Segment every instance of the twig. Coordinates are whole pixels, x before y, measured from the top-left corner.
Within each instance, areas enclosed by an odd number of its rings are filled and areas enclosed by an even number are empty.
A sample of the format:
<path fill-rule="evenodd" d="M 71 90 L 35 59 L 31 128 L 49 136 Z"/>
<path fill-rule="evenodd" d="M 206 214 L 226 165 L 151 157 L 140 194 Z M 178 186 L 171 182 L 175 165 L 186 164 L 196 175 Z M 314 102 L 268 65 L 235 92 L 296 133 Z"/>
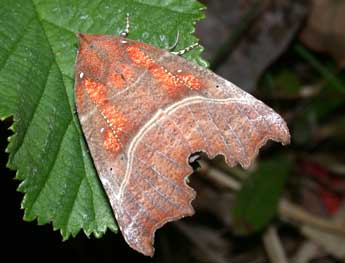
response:
<path fill-rule="evenodd" d="M 292 262 L 297 263 L 307 263 L 311 261 L 314 258 L 319 255 L 321 251 L 319 246 L 313 242 L 308 240 L 309 241 L 305 241 L 300 247 L 294 256 L 292 260 Z"/>
<path fill-rule="evenodd" d="M 287 263 L 288 261 L 287 257 L 286 256 L 285 251 L 283 247 L 280 239 L 275 227 L 274 226 L 270 226 L 263 235 L 263 242 L 267 253 L 271 263 Z"/>
<path fill-rule="evenodd" d="M 322 230 L 336 234 L 345 236 L 345 224 L 343 223 L 334 222 L 330 220 L 325 219 L 312 215 L 302 208 L 284 199 L 282 199 L 279 205 L 279 213 L 282 219 L 294 221 L 298 223 L 306 224 L 317 228 Z"/>
<path fill-rule="evenodd" d="M 280 202 L 278 209 L 278 212 L 281 219 L 288 221 L 292 223 L 311 225 L 322 230 L 340 235 L 345 236 L 345 223 L 336 223 L 332 221 L 315 216 L 311 214 L 301 207 L 293 204 L 287 200 L 283 198 Z M 225 187 L 229 189 L 237 191 L 241 188 L 241 184 L 237 181 L 232 178 L 228 175 L 220 170 L 215 168 L 210 168 L 204 161 L 202 164 L 202 168 L 208 178 Z"/>
<path fill-rule="evenodd" d="M 205 173 L 206 177 L 207 177 L 218 184 L 222 186 L 236 191 L 240 190 L 241 186 L 241 184 L 236 180 L 226 174 L 222 171 L 218 169 L 210 167 L 207 163 L 203 161 L 199 161 L 201 167 L 200 172 L 201 172 Z"/>

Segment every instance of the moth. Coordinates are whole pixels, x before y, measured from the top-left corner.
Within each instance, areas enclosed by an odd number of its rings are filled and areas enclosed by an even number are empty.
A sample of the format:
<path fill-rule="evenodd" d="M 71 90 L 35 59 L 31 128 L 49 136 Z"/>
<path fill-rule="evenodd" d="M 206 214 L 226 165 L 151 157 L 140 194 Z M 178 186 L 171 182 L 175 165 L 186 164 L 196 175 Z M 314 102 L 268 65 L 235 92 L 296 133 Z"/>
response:
<path fill-rule="evenodd" d="M 196 152 L 205 152 L 210 159 L 222 154 L 229 166 L 235 166 L 238 162 L 243 168 L 248 168 L 260 149 L 269 139 L 285 144 L 289 143 L 290 137 L 286 123 L 276 112 L 238 87 L 207 69 L 186 60 L 181 55 L 197 45 L 195 44 L 180 51 L 173 52 L 126 38 L 129 31 L 129 16 L 127 16 L 126 28 L 119 36 L 84 34 L 78 34 L 79 46 L 75 69 L 75 94 L 77 110 L 82 129 L 98 174 L 108 197 L 119 227 L 127 243 L 134 249 L 146 255 L 152 256 L 154 252 L 153 244 L 155 231 L 166 223 L 187 216 L 191 216 L 194 212 L 191 203 L 195 196 L 195 191 L 187 185 L 186 178 L 193 172 L 188 162 L 189 156 Z"/>

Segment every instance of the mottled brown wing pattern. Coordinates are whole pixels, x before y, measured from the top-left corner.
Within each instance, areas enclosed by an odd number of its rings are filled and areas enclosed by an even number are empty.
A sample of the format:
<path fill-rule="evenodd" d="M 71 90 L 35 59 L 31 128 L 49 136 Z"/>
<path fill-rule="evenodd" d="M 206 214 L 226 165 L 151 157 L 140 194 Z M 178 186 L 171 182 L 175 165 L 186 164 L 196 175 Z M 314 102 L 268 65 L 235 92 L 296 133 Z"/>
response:
<path fill-rule="evenodd" d="M 76 67 L 76 102 L 80 122 L 98 173 L 111 204 L 119 226 L 126 240 L 131 247 L 146 255 L 154 255 L 153 244 L 155 231 L 166 223 L 193 214 L 191 203 L 195 196 L 195 191 L 186 184 L 186 177 L 193 172 L 187 160 L 192 153 L 202 151 L 212 158 L 220 154 L 224 155 L 229 167 L 240 163 L 245 169 L 249 166 L 258 153 L 260 147 L 269 139 L 287 144 L 290 138 L 288 129 L 282 118 L 269 107 L 229 82 L 209 71 L 168 52 L 142 43 L 114 36 L 94 35 L 80 35 L 80 45 Z"/>

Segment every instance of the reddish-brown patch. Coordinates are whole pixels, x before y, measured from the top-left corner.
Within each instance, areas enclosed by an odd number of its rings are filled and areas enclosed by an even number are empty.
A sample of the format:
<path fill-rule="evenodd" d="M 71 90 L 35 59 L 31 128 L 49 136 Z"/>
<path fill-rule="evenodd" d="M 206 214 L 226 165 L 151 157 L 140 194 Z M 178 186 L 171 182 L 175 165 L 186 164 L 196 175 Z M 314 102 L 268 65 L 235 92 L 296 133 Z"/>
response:
<path fill-rule="evenodd" d="M 121 64 L 118 66 L 122 74 L 127 81 L 128 82 L 130 82 L 134 81 L 135 74 L 131 66 L 130 66 L 126 64 Z"/>
<path fill-rule="evenodd" d="M 107 90 L 106 86 L 101 83 L 98 83 L 88 78 L 85 78 L 83 82 L 83 85 L 88 95 L 94 104 L 98 105 L 102 105 L 107 100 L 106 96 L 106 92 Z"/>
<path fill-rule="evenodd" d="M 114 105 L 113 107 L 109 102 L 107 102 L 103 105 L 101 105 L 101 112 L 105 117 L 106 118 L 109 125 L 114 131 L 119 136 L 124 133 L 126 128 L 129 128 L 129 123 L 126 117 L 115 109 Z"/>
<path fill-rule="evenodd" d="M 112 151 L 113 153 L 117 153 L 121 147 L 121 138 L 125 134 L 126 130 L 130 128 L 130 125 L 128 119 L 115 109 L 114 105 L 109 102 L 107 98 L 107 87 L 88 78 L 83 80 L 83 85 L 87 93 L 91 100 L 98 108 L 103 117 L 106 121 L 110 129 L 106 129 L 104 135 L 104 145 L 106 149 Z M 111 144 L 115 144 L 112 146 Z"/>
<path fill-rule="evenodd" d="M 105 148 L 107 150 L 113 153 L 118 153 L 121 148 L 121 146 L 118 138 L 114 135 L 113 131 L 109 128 L 105 128 L 103 132 L 103 136 L 104 142 L 103 140 L 103 145 Z"/>
<path fill-rule="evenodd" d="M 129 56 L 134 63 L 141 66 L 146 68 L 149 69 L 155 65 L 155 63 L 151 58 L 138 48 L 132 45 L 128 45 L 127 50 Z"/>
<path fill-rule="evenodd" d="M 201 88 L 201 82 L 197 77 L 192 74 L 188 73 L 178 73 L 177 76 L 179 78 L 191 89 L 196 90 L 200 90 Z"/>
<path fill-rule="evenodd" d="M 128 46 L 127 49 L 128 54 L 134 63 L 145 68 L 149 70 L 153 76 L 154 79 L 159 82 L 161 87 L 166 90 L 171 97 L 177 94 L 175 93 L 180 93 L 182 88 L 186 88 L 186 85 L 178 78 L 162 66 L 157 63 L 141 50 L 135 46 Z"/>
<path fill-rule="evenodd" d="M 116 72 L 112 72 L 109 77 L 108 82 L 107 84 L 111 86 L 112 87 L 120 89 L 125 87 L 126 83 L 126 82 L 122 76 Z"/>

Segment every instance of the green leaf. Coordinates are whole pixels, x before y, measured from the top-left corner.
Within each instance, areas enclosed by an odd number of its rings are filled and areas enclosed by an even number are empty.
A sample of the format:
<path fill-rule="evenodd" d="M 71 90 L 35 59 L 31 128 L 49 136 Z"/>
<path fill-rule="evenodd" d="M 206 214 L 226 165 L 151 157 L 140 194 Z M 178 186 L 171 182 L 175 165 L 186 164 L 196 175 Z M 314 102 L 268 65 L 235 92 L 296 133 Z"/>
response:
<path fill-rule="evenodd" d="M 276 159 L 267 161 L 263 161 L 259 163 L 257 168 L 254 172 L 250 173 L 248 178 L 243 185 L 240 191 L 237 193 L 235 206 L 233 210 L 233 214 L 235 225 L 234 229 L 237 234 L 247 234 L 262 230 L 272 219 L 275 216 L 278 204 L 289 170 L 290 165 L 288 161 L 282 158 L 278 158 Z"/>
<path fill-rule="evenodd" d="M 24 211 L 24 219 L 29 221 L 37 219 L 39 224 L 53 223 L 53 229 L 59 229 L 64 239 L 76 235 L 82 228 L 87 235 L 101 236 L 108 228 L 116 232 L 117 227 L 111 210 L 94 168 L 83 137 L 75 111 L 73 91 L 74 77 L 74 64 L 77 46 L 75 32 L 106 34 L 118 34 L 124 28 L 126 12 L 131 16 L 131 31 L 128 38 L 139 40 L 163 48 L 174 43 L 177 32 L 181 33 L 177 49 L 184 47 L 197 40 L 190 34 L 194 32 L 194 23 L 203 17 L 201 4 L 191 0 L 184 1 L 174 0 L 161 1 L 129 0 L 98 0 L 94 1 L 76 0 L 33 0 L 29 1 L 2 0 L 0 4 L 0 116 L 2 120 L 13 115 L 14 124 L 11 128 L 14 132 L 7 149 L 10 154 L 8 167 L 17 170 L 16 178 L 22 181 L 18 189 L 25 194 L 22 204 Z M 200 58 L 201 48 L 187 54 L 187 58 L 203 65 L 207 64 Z"/>

